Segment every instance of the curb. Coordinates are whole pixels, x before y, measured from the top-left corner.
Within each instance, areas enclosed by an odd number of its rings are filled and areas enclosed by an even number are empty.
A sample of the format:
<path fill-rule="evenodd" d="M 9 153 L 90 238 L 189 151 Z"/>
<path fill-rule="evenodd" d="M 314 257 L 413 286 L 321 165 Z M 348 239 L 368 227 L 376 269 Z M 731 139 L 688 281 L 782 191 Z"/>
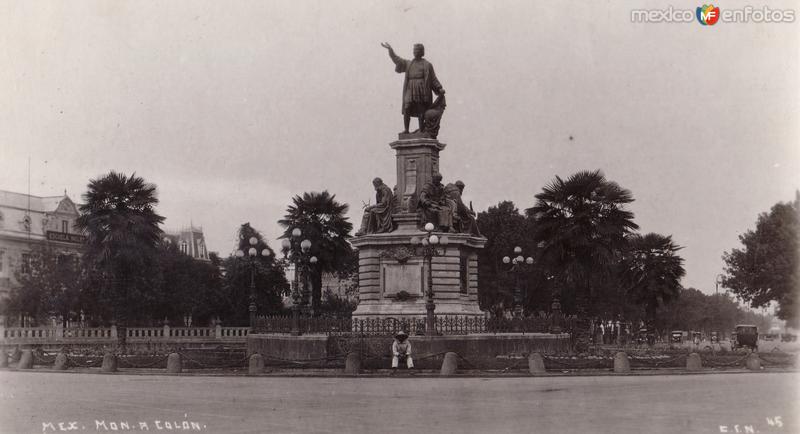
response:
<path fill-rule="evenodd" d="M 138 369 L 120 369 L 113 373 L 101 372 L 99 368 L 75 368 L 64 371 L 50 368 L 38 368 L 22 370 L 2 368 L 0 372 L 46 373 L 72 374 L 121 375 L 184 377 L 241 377 L 256 378 L 267 377 L 318 378 L 394 378 L 398 379 L 429 378 L 532 378 L 555 377 L 628 377 L 690 375 L 795 373 L 800 372 L 797 368 L 775 368 L 752 371 L 745 368 L 705 368 L 701 371 L 687 371 L 683 368 L 637 369 L 624 373 L 616 373 L 611 369 L 570 371 L 550 371 L 533 375 L 524 370 L 514 372 L 463 370 L 449 376 L 441 376 L 438 370 L 416 370 L 411 372 L 401 371 L 394 373 L 390 370 L 365 371 L 357 376 L 346 374 L 341 369 L 321 370 L 281 370 L 253 375 L 246 369 L 232 371 L 228 370 L 220 370 L 216 372 L 209 370 L 184 370 L 180 373 L 168 373 L 161 369 L 156 370 Z"/>

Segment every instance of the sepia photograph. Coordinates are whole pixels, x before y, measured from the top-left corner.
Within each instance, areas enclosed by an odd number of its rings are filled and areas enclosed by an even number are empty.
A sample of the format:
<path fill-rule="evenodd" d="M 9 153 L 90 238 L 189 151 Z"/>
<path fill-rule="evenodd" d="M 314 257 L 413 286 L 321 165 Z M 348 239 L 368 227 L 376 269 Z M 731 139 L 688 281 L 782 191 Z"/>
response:
<path fill-rule="evenodd" d="M 0 434 L 137 432 L 260 433 L 800 433 L 800 30 L 799 3 L 790 0 L 750 2 L 477 0 L 240 0 L 0 0 Z"/>

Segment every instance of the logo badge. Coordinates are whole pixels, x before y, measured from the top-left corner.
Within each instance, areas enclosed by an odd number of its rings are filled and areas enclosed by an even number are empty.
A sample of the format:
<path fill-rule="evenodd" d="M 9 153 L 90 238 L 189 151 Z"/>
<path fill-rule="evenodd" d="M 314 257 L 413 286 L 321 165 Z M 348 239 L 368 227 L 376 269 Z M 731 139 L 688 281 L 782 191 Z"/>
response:
<path fill-rule="evenodd" d="M 716 24 L 720 16 L 720 12 L 719 7 L 714 7 L 713 3 L 708 5 L 704 5 L 696 8 L 696 15 L 698 22 L 702 25 L 712 25 Z"/>

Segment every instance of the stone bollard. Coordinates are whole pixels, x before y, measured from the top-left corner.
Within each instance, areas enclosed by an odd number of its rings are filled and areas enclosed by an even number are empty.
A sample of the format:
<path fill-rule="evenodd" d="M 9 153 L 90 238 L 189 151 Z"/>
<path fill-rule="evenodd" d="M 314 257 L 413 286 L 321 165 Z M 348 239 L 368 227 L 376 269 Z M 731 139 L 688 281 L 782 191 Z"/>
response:
<path fill-rule="evenodd" d="M 760 360 L 758 354 L 753 352 L 749 354 L 746 360 L 746 368 L 749 370 L 760 370 L 761 368 Z"/>
<path fill-rule="evenodd" d="M 31 350 L 27 349 L 22 351 L 17 367 L 17 369 L 33 369 L 33 355 Z"/>
<path fill-rule="evenodd" d="M 458 355 L 453 352 L 447 352 L 444 357 L 443 362 L 441 368 L 440 375 L 445 376 L 455 375 L 458 367 Z"/>
<path fill-rule="evenodd" d="M 260 354 L 256 353 L 251 355 L 249 359 L 249 363 L 248 372 L 251 375 L 255 375 L 263 373 L 264 369 L 264 358 Z"/>
<path fill-rule="evenodd" d="M 66 354 L 62 352 L 62 353 L 57 354 L 53 367 L 53 369 L 58 370 L 66 370 L 67 368 L 67 358 Z"/>
<path fill-rule="evenodd" d="M 347 354 L 345 362 L 345 368 L 344 373 L 350 375 L 357 375 L 361 373 L 361 354 L 357 352 L 351 352 Z"/>
<path fill-rule="evenodd" d="M 702 362 L 701 358 L 699 354 L 693 352 L 687 356 L 686 363 L 686 370 L 691 371 L 698 371 L 702 369 Z"/>
<path fill-rule="evenodd" d="M 7 368 L 8 366 L 8 356 L 7 352 L 3 349 L 1 350 L 0 351 L 0 368 Z"/>
<path fill-rule="evenodd" d="M 167 361 L 167 373 L 181 373 L 182 369 L 182 359 L 180 354 L 174 352 L 169 355 Z"/>
<path fill-rule="evenodd" d="M 534 375 L 546 373 L 546 371 L 543 358 L 542 358 L 541 354 L 537 353 L 531 353 L 528 358 L 528 362 L 529 370 L 530 374 Z"/>
<path fill-rule="evenodd" d="M 616 353 L 614 360 L 614 373 L 626 373 L 630 372 L 630 365 L 628 357 L 625 352 L 620 351 Z"/>
<path fill-rule="evenodd" d="M 116 372 L 118 367 L 118 361 L 116 356 L 112 353 L 106 353 L 103 358 L 103 360 L 101 368 L 101 372 L 105 372 L 107 373 L 112 372 Z"/>

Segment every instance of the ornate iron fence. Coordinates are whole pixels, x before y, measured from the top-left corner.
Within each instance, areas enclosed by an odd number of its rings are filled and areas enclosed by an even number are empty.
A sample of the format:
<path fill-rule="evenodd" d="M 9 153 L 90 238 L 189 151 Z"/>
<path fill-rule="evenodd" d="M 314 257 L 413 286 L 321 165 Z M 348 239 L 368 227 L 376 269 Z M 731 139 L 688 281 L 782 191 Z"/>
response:
<path fill-rule="evenodd" d="M 573 328 L 574 318 L 562 318 L 556 322 L 552 316 L 534 316 L 523 318 L 493 318 L 454 316 L 436 316 L 436 329 L 439 334 L 448 335 L 515 333 L 547 333 L 559 331 L 568 332 Z M 392 335 L 402 330 L 411 335 L 423 335 L 425 330 L 425 318 L 369 318 L 363 319 L 319 317 L 315 318 L 303 317 L 299 321 L 299 331 L 303 334 L 330 334 L 353 333 L 368 335 Z M 281 316 L 260 316 L 256 321 L 255 332 L 268 334 L 273 333 L 283 334 L 292 332 L 292 318 Z"/>

